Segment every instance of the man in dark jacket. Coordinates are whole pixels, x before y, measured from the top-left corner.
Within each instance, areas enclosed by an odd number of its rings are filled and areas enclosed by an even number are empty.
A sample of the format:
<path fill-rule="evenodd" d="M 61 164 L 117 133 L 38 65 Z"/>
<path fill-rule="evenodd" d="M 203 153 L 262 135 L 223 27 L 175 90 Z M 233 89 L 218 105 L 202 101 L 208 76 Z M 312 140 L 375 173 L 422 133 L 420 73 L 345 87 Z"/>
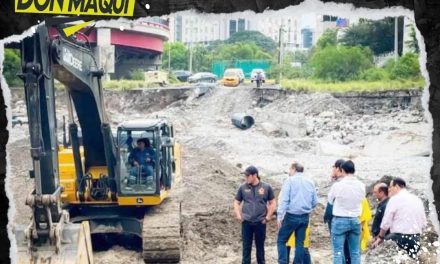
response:
<path fill-rule="evenodd" d="M 379 235 L 380 231 L 380 227 L 384 214 L 387 204 L 389 200 L 388 193 L 388 187 L 386 183 L 380 182 L 376 184 L 375 185 L 373 189 L 373 195 L 377 198 L 379 202 L 378 207 L 377 207 L 372 226 L 372 232 L 374 239 Z M 385 235 L 388 235 L 389 231 L 388 233 Z"/>
<path fill-rule="evenodd" d="M 132 150 L 128 158 L 130 165 L 133 166 L 131 170 L 130 181 L 129 179 L 130 184 L 134 182 L 140 176 L 150 177 L 153 176 L 156 159 L 156 154 L 152 147 L 151 147 L 149 139 L 145 138 L 137 139 L 137 147 Z M 139 181 L 140 180 L 144 177 L 140 177 Z"/>

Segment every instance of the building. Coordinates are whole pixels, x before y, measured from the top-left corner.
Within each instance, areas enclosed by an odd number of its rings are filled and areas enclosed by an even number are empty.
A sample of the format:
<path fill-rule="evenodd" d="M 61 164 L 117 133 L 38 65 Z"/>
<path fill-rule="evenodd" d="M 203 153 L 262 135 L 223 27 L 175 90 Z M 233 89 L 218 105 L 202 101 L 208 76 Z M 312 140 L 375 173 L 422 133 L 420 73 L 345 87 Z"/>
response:
<path fill-rule="evenodd" d="M 276 15 L 276 13 L 271 15 L 259 14 L 245 18 L 232 14 L 228 16 L 221 15 L 177 14 L 169 16 L 171 34 L 170 41 L 179 41 L 186 44 L 193 43 L 198 43 L 207 44 L 212 41 L 227 39 L 236 32 L 247 30 L 259 31 L 279 44 L 281 36 L 281 42 L 285 51 L 290 51 L 307 49 L 314 45 L 319 38 L 327 29 L 348 27 L 350 22 L 348 19 L 327 15 L 316 15 L 312 13 L 301 16 L 285 15 Z M 307 39 L 304 39 L 305 35 Z"/>
<path fill-rule="evenodd" d="M 305 28 L 301 30 L 302 40 L 303 40 L 302 45 L 303 48 L 308 49 L 312 47 L 313 43 L 313 31 L 309 28 Z"/>
<path fill-rule="evenodd" d="M 291 50 L 301 48 L 300 22 L 298 18 L 289 16 L 259 16 L 261 17 L 253 18 L 250 22 L 250 30 L 260 31 L 262 33 L 273 40 L 278 43 L 280 42 L 280 35 L 282 44 L 283 42 L 283 47 L 287 50 Z"/>
<path fill-rule="evenodd" d="M 292 46 L 300 46 L 301 41 L 299 21 L 294 17 L 269 17 L 262 15 L 247 18 L 216 15 L 173 15 L 169 17 L 170 19 L 170 28 L 171 34 L 170 41 L 179 41 L 185 43 L 202 43 L 206 44 L 212 41 L 221 40 L 226 40 L 232 35 L 237 32 L 248 30 L 258 31 L 278 42 L 279 40 L 280 27 L 283 26 L 282 38 L 283 43 L 287 43 Z"/>
<path fill-rule="evenodd" d="M 211 15 L 174 15 L 169 17 L 170 25 L 170 41 L 178 41 L 186 44 L 193 43 L 207 44 L 210 42 L 218 40 L 226 40 L 233 34 L 240 31 L 249 30 L 250 22 L 243 18 L 229 18 Z"/>
<path fill-rule="evenodd" d="M 327 15 L 320 15 L 316 17 L 316 25 L 314 29 L 313 30 L 313 39 L 312 44 L 315 45 L 318 40 L 325 31 L 329 29 L 339 29 L 348 28 L 350 25 L 351 21 L 348 19 L 335 16 Z"/>

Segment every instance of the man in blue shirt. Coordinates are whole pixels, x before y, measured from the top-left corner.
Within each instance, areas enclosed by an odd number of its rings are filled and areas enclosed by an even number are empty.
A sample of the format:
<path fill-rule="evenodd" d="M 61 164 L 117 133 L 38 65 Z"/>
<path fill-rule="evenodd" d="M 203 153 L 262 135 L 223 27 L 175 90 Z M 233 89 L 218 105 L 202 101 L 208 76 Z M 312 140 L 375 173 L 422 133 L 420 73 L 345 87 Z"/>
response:
<path fill-rule="evenodd" d="M 130 173 L 132 177 L 130 177 L 130 183 L 133 183 L 137 177 L 141 175 L 142 176 L 144 175 L 147 177 L 153 176 L 154 169 L 156 160 L 156 155 L 155 151 L 151 147 L 149 139 L 145 138 L 137 139 L 137 147 L 132 150 L 128 158 L 129 163 L 133 166 Z M 143 178 L 140 177 L 139 181 Z"/>
<path fill-rule="evenodd" d="M 304 249 L 304 244 L 306 229 L 309 222 L 309 214 L 317 206 L 317 194 L 313 181 L 306 177 L 303 172 L 305 168 L 300 164 L 294 161 L 290 168 L 289 176 L 284 183 L 279 198 L 279 204 L 277 212 L 278 224 L 279 229 L 277 241 L 278 255 L 278 263 L 283 264 L 288 264 L 288 256 L 286 244 L 292 233 L 295 233 L 295 252 L 294 263 L 297 264 L 305 263 L 306 259 Z"/>

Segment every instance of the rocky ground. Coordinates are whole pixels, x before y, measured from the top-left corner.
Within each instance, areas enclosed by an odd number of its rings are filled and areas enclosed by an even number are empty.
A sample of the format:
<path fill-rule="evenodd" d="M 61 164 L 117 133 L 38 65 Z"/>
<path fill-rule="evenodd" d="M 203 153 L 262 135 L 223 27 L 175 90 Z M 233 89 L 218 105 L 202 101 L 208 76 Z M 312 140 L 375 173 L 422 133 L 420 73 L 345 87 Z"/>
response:
<path fill-rule="evenodd" d="M 176 128 L 176 139 L 183 145 L 183 183 L 174 193 L 182 202 L 184 237 L 184 249 L 182 263 L 239 263 L 241 254 L 240 225 L 233 217 L 232 203 L 236 190 L 243 179 L 239 172 L 251 163 L 261 170 L 263 180 L 271 183 L 278 193 L 290 162 L 294 159 L 303 162 L 307 173 L 317 184 L 320 203 L 312 217 L 311 252 L 314 263 L 329 263 L 331 258 L 331 246 L 327 228 L 322 219 L 323 212 L 329 185 L 329 175 L 332 163 L 339 158 L 351 158 L 356 163 L 357 176 L 368 186 L 385 175 L 398 176 L 406 179 L 412 191 L 426 200 L 431 160 L 429 156 L 431 128 L 425 119 L 422 111 L 419 107 L 399 108 L 385 108 L 368 113 L 351 108 L 341 100 L 329 94 L 290 94 L 283 98 L 262 104 L 261 98 L 249 87 L 231 89 L 218 87 L 201 96 L 195 94 L 177 97 L 173 103 L 168 100 L 159 101 L 153 109 L 147 104 L 141 105 L 142 95 L 109 96 L 105 99 L 109 114 L 114 124 L 132 118 L 164 116 L 171 120 Z M 26 175 L 31 166 L 28 154 L 27 127 L 17 125 L 11 132 L 11 139 L 8 146 L 10 165 L 10 186 L 13 192 L 16 210 L 15 223 L 26 224 L 30 213 L 24 202 L 23 194 L 31 190 L 33 183 Z M 95 263 L 126 263 L 142 262 L 140 253 L 115 247 L 108 251 L 95 253 Z M 436 232 L 431 228 L 424 237 L 420 263 L 435 263 L 438 242 Z M 365 263 L 384 263 L 397 253 L 392 244 L 364 255 Z M 269 223 L 266 244 L 267 263 L 276 263 L 276 225 L 274 221 Z M 248 130 L 241 130 L 233 126 L 230 119 L 232 114 L 243 112 L 254 116 L 256 124 Z M 12 106 L 14 114 L 24 114 L 25 109 L 22 101 L 15 99 Z M 64 113 L 65 109 L 59 107 L 59 113 Z M 372 206 L 375 200 L 371 197 Z"/>

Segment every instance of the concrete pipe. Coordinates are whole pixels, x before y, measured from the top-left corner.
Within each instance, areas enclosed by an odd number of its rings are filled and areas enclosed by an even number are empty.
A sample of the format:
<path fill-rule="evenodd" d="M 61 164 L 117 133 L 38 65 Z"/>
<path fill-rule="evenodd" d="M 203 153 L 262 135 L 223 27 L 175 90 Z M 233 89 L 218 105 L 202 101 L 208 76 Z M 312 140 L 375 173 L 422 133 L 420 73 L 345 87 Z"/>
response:
<path fill-rule="evenodd" d="M 232 116 L 232 123 L 237 127 L 244 130 L 250 128 L 255 122 L 253 117 L 245 114 L 243 113 L 237 113 Z"/>

